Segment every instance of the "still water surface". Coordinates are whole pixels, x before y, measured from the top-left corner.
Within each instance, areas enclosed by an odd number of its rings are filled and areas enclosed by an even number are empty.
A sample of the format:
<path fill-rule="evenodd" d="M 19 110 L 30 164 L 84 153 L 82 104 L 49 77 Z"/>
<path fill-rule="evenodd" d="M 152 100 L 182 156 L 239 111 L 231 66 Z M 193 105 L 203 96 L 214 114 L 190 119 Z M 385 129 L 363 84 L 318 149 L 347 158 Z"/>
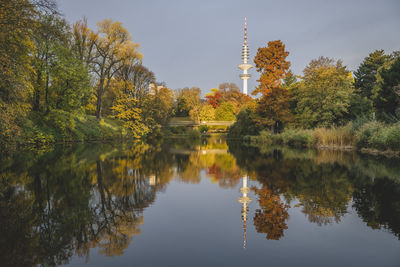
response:
<path fill-rule="evenodd" d="M 227 143 L 217 136 L 197 144 L 186 140 L 170 140 L 157 145 L 137 144 L 98 144 L 58 147 L 50 151 L 21 152 L 0 160 L 0 266 L 6 266 L 268 266 L 400 266 L 400 160 L 333 151 L 296 150 L 285 148 L 250 148 L 234 142 Z"/>

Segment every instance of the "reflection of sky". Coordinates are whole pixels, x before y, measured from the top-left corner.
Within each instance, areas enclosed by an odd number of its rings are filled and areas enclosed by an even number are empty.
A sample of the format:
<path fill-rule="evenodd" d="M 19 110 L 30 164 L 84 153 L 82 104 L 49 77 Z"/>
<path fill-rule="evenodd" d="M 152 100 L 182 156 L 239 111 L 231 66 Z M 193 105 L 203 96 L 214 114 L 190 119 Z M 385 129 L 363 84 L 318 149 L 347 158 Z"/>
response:
<path fill-rule="evenodd" d="M 289 59 L 296 74 L 300 74 L 310 60 L 322 56 L 341 58 L 351 70 L 355 70 L 364 57 L 376 49 L 384 49 L 389 52 L 400 49 L 400 36 L 398 32 L 400 25 L 400 0 L 373 0 L 331 1 L 309 0 L 304 1 L 240 0 L 206 0 L 198 1 L 168 0 L 148 0 L 144 1 L 120 0 L 56 0 L 69 21 L 76 21 L 86 16 L 91 27 L 98 21 L 108 18 L 121 21 L 134 37 L 134 41 L 141 44 L 141 51 L 144 56 L 144 64 L 154 71 L 159 81 L 165 81 L 170 88 L 174 89 L 189 86 L 198 86 L 205 92 L 223 82 L 234 82 L 240 85 L 239 72 L 236 66 L 241 62 L 241 47 L 243 40 L 243 18 L 247 15 L 250 55 L 253 59 L 258 47 L 265 46 L 268 41 L 281 39 L 290 53 Z M 257 77 L 254 69 L 249 72 L 255 75 L 249 81 L 249 89 L 254 88 Z"/>
<path fill-rule="evenodd" d="M 164 193 L 159 193 L 154 204 L 143 212 L 144 222 L 141 226 L 141 234 L 134 237 L 131 243 L 122 256 L 109 258 L 99 255 L 96 250 L 92 250 L 88 265 L 84 264 L 85 258 L 73 258 L 70 263 L 75 266 L 211 266 L 369 266 L 380 266 L 384 263 L 392 263 L 391 267 L 400 261 L 399 251 L 400 243 L 394 235 L 368 228 L 352 210 L 342 218 L 339 224 L 335 223 L 321 227 L 308 221 L 300 207 L 289 209 L 288 229 L 284 231 L 284 236 L 278 241 L 265 239 L 265 234 L 257 233 L 253 225 L 253 217 L 258 204 L 256 195 L 250 191 L 250 196 L 253 200 L 249 206 L 247 230 L 247 249 L 243 250 L 241 211 L 241 205 L 237 202 L 241 182 L 234 189 L 223 189 L 205 177 L 205 172 L 201 171 L 202 180 L 199 184 L 182 183 L 176 180 L 170 182 Z M 257 182 L 251 180 L 249 186 L 259 186 Z M 298 204 L 295 200 L 291 204 L 292 208 Z"/>

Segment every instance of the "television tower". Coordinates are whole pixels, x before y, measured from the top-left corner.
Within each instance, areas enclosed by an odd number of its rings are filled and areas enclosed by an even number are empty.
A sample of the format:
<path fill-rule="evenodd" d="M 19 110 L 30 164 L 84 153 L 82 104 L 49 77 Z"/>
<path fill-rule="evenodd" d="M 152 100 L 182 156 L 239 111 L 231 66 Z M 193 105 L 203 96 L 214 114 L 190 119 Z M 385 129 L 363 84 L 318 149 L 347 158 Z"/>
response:
<path fill-rule="evenodd" d="M 238 202 L 242 204 L 242 208 L 241 212 L 242 214 L 243 228 L 243 248 L 246 249 L 246 233 L 247 215 L 248 209 L 247 204 L 251 202 L 252 200 L 251 198 L 247 196 L 250 190 L 247 186 L 247 176 L 243 176 L 242 179 L 243 186 L 240 189 L 241 194 L 242 192 L 242 198 L 241 196 L 238 200 Z"/>
<path fill-rule="evenodd" d="M 250 69 L 254 67 L 250 64 L 248 64 L 249 55 L 249 51 L 247 43 L 247 21 L 245 16 L 244 40 L 244 42 L 242 46 L 242 57 L 243 63 L 238 65 L 238 68 L 242 70 L 243 72 L 244 73 L 240 74 L 240 77 L 243 81 L 243 94 L 248 94 L 247 84 L 247 80 L 251 77 L 251 74 L 248 73 L 249 68 Z"/>

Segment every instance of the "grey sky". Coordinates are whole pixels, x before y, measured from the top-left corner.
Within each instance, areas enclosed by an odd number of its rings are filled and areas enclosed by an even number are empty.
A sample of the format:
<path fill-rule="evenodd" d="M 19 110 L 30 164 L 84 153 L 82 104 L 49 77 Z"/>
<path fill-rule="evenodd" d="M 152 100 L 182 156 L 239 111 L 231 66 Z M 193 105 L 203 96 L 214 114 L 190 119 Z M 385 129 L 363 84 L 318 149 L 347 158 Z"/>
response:
<path fill-rule="evenodd" d="M 71 23 L 86 16 L 90 27 L 95 28 L 96 22 L 108 18 L 122 22 L 131 34 L 135 42 L 140 43 L 143 56 L 143 64 L 155 73 L 158 81 L 165 81 L 170 89 L 197 86 L 206 92 L 224 82 L 234 82 L 241 87 L 237 66 L 241 61 L 241 47 L 243 40 L 244 17 L 247 16 L 248 26 L 248 40 L 252 62 L 258 47 L 266 46 L 268 41 L 281 39 L 290 53 L 288 58 L 291 62 L 293 71 L 298 75 L 311 60 L 320 56 L 325 56 L 343 60 L 350 70 L 355 70 L 363 59 L 371 52 L 377 49 L 384 49 L 387 53 L 400 49 L 400 0 L 338 0 L 334 1 L 312 0 L 308 1 L 230 0 L 140 0 L 57 0 L 60 10 Z M 250 92 L 254 87 L 259 76 L 254 69 L 249 72 L 254 75 L 249 81 Z"/>

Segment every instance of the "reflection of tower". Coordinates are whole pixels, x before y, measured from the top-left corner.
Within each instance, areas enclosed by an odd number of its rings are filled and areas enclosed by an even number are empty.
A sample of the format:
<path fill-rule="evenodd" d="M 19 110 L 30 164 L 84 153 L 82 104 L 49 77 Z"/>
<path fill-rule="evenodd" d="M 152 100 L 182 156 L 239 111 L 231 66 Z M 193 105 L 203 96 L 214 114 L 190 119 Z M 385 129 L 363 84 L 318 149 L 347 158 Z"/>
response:
<path fill-rule="evenodd" d="M 248 70 L 254 67 L 250 64 L 248 64 L 249 52 L 248 46 L 247 43 L 247 22 L 245 17 L 244 41 L 244 42 L 242 46 L 242 55 L 243 63 L 239 65 L 238 64 L 238 68 L 242 70 L 243 72 L 244 73 L 240 74 L 240 77 L 243 81 L 243 94 L 248 94 L 247 84 L 247 80 L 251 77 L 251 74 L 248 74 Z"/>
<path fill-rule="evenodd" d="M 253 200 L 247 196 L 250 190 L 247 186 L 247 176 L 244 176 L 242 177 L 243 185 L 240 189 L 241 194 L 242 192 L 242 198 L 241 196 L 238 200 L 239 203 L 242 203 L 242 211 L 243 229 L 243 247 L 246 248 L 246 231 L 247 211 L 248 211 L 247 204 L 249 203 Z"/>

